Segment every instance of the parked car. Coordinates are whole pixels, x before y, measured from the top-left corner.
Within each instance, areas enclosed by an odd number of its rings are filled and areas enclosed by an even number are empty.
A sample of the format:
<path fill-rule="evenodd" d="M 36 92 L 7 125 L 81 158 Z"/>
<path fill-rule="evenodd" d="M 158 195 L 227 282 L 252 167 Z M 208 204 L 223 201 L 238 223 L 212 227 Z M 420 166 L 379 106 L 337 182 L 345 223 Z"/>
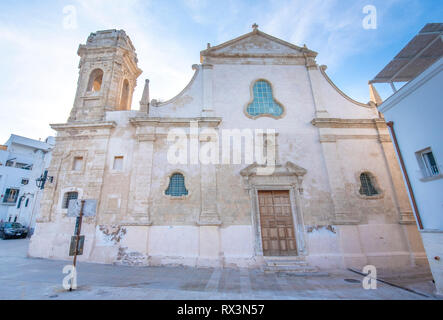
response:
<path fill-rule="evenodd" d="M 1 223 L 0 224 L 0 236 L 2 239 L 15 238 L 26 238 L 28 231 L 29 230 L 19 223 L 15 222 L 3 222 Z"/>

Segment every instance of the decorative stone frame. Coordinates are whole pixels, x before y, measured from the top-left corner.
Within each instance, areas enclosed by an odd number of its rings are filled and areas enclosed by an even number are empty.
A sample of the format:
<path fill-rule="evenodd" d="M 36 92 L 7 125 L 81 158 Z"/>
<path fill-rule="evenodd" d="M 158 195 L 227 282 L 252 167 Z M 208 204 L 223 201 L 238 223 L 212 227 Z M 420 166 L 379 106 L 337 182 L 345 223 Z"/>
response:
<path fill-rule="evenodd" d="M 385 191 L 385 190 L 381 188 L 376 177 L 371 171 L 367 169 L 365 169 L 358 171 L 355 175 L 355 176 L 357 183 L 356 194 L 359 198 L 369 200 L 381 199 L 384 197 Z M 378 193 L 378 194 L 370 196 L 364 195 L 360 193 L 361 184 L 360 175 L 364 173 L 368 174 L 371 180 L 371 183 Z"/>
<path fill-rule="evenodd" d="M 100 95 L 102 94 L 98 94 L 103 91 L 103 86 L 105 78 L 105 73 L 104 68 L 91 66 L 91 70 L 87 75 L 86 83 L 85 96 L 95 96 Z M 100 85 L 100 90 L 98 91 L 88 90 L 90 85 L 93 85 L 93 82 L 90 81 L 92 80 L 91 78 L 93 74 L 96 70 L 100 70 L 102 73 L 102 81 Z"/>
<path fill-rule="evenodd" d="M 416 157 L 419 169 L 419 176 L 420 174 L 419 180 L 422 182 L 427 182 L 436 180 L 441 179 L 443 178 L 443 173 L 441 172 L 437 175 L 431 176 L 427 176 L 423 173 L 426 169 L 425 170 L 425 165 L 422 158 L 422 154 L 428 151 L 433 153 L 435 161 L 435 157 L 434 152 L 430 146 L 428 147 L 415 152 L 415 157 Z M 439 171 L 440 167 L 436 161 Z"/>
<path fill-rule="evenodd" d="M 81 85 L 83 94 L 80 94 L 79 98 L 81 98 L 85 101 L 95 100 L 99 100 L 104 97 L 105 85 L 109 82 L 107 78 L 110 73 L 105 71 L 106 69 L 103 64 L 95 64 L 94 63 L 83 66 L 84 70 L 82 72 L 82 81 Z M 99 91 L 88 91 L 89 82 L 92 74 L 97 69 L 102 70 L 103 74 L 101 87 Z"/>
<path fill-rule="evenodd" d="M 127 158 L 125 155 L 118 153 L 120 154 L 115 154 L 110 156 L 109 171 L 110 174 L 113 175 L 117 175 L 126 173 L 127 161 L 128 163 Z M 114 162 L 116 157 L 120 157 L 123 158 L 122 169 L 120 170 L 114 169 Z"/>
<path fill-rule="evenodd" d="M 272 118 L 277 120 L 283 118 L 286 114 L 286 109 L 281 102 L 280 102 L 275 98 L 276 94 L 275 93 L 275 89 L 273 85 L 269 80 L 263 78 L 259 78 L 252 81 L 249 87 L 251 100 L 244 106 L 243 111 L 246 116 L 247 117 L 253 120 L 255 120 L 262 117 L 267 117 Z M 283 111 L 281 115 L 277 116 L 276 116 L 269 114 L 262 114 L 255 116 L 250 115 L 247 111 L 248 106 L 254 101 L 254 97 L 253 88 L 256 82 L 258 82 L 259 81 L 264 81 L 268 83 L 271 87 L 271 90 L 273 94 L 273 100 L 281 107 Z"/>
<path fill-rule="evenodd" d="M 121 206 L 122 202 L 121 195 L 119 194 L 107 194 L 105 199 L 104 212 L 102 213 L 109 215 L 117 215 L 121 213 Z M 117 201 L 117 207 L 115 208 L 111 208 L 110 204 L 110 200 L 112 199 Z"/>
<path fill-rule="evenodd" d="M 191 195 L 191 193 L 190 189 L 186 187 L 186 182 L 189 176 L 186 174 L 182 170 L 176 169 L 170 172 L 161 185 L 162 194 L 163 198 L 170 200 L 184 200 L 188 199 Z M 170 180 L 173 175 L 177 173 L 183 175 L 184 179 L 184 183 L 185 187 L 188 192 L 188 194 L 187 195 L 177 196 L 173 196 L 165 194 L 166 191 L 169 186 Z"/>
<path fill-rule="evenodd" d="M 119 85 L 119 90 L 117 105 L 115 110 L 113 111 L 130 111 L 131 109 L 132 101 L 132 97 L 134 88 L 132 82 L 132 81 L 125 72 L 124 76 L 122 77 L 120 82 Z M 129 82 L 128 83 L 128 94 L 126 104 L 126 109 L 120 109 L 121 107 L 121 101 L 123 93 L 124 85 L 125 81 Z"/>
<path fill-rule="evenodd" d="M 255 163 L 240 171 L 240 175 L 243 177 L 245 188 L 249 192 L 251 209 L 251 221 L 254 233 L 254 255 L 263 257 L 263 248 L 260 219 L 258 191 L 281 190 L 285 190 L 289 191 L 289 196 L 294 227 L 294 235 L 296 240 L 297 256 L 308 256 L 306 236 L 303 215 L 303 203 L 302 198 L 303 190 L 302 186 L 303 178 L 307 171 L 291 162 L 288 162 L 284 165 L 276 165 L 273 175 L 257 175 L 257 168 L 262 167 Z"/>
<path fill-rule="evenodd" d="M 71 152 L 70 156 L 69 167 L 68 171 L 72 174 L 84 174 L 86 169 L 87 160 L 87 156 L 88 152 L 85 150 L 86 151 L 80 150 L 72 152 Z M 83 159 L 82 168 L 79 170 L 74 170 L 74 166 L 75 158 L 79 158 L 77 157 L 82 157 Z"/>
<path fill-rule="evenodd" d="M 60 190 L 59 198 L 57 207 L 59 212 L 65 217 L 67 216 L 68 209 L 62 207 L 64 196 L 67 192 L 77 192 L 78 194 L 78 198 L 76 199 L 82 199 L 83 195 L 83 189 L 75 187 L 65 187 Z"/>

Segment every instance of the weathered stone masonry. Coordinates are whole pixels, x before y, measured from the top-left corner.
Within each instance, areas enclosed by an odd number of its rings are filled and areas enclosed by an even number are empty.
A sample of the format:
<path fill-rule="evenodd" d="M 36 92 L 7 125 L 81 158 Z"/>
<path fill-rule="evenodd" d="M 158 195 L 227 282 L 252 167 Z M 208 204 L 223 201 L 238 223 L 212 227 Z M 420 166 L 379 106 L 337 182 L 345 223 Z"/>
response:
<path fill-rule="evenodd" d="M 92 33 L 85 44 L 79 46 L 80 63 L 76 97 L 67 123 L 51 125 L 57 132 L 57 141 L 49 171 L 55 183 L 46 185 L 40 217 L 28 251 L 31 256 L 68 260 L 69 241 L 74 229 L 74 218 L 67 217 L 64 205 L 66 192 L 76 192 L 81 199 L 98 199 L 97 217 L 85 219 L 82 230 L 86 238 L 84 252 L 79 261 L 141 265 L 178 264 L 197 266 L 260 266 L 269 252 L 284 252 L 290 246 L 297 257 L 314 266 L 329 268 L 373 264 L 379 267 L 393 268 L 427 263 L 387 129 L 373 102 L 365 104 L 354 101 L 338 89 L 326 75 L 324 66 L 318 66 L 315 60 L 317 53 L 270 36 L 255 28 L 252 32 L 201 52 L 201 64 L 193 66 L 195 73 L 190 83 L 175 97 L 166 102 L 149 101 L 149 80 L 146 84 L 139 110 L 130 110 L 136 80 L 141 73 L 134 47 L 124 31 L 109 30 Z M 191 137 L 190 123 L 202 129 L 212 129 L 219 134 L 225 129 L 276 129 L 277 165 L 271 176 L 257 175 L 257 164 L 170 164 L 167 159 L 169 144 L 167 136 L 171 129 L 182 128 Z M 265 90 L 272 90 L 272 96 L 284 110 L 281 114 L 248 115 L 247 106 L 254 101 L 254 86 L 261 80 Z M 274 212 L 285 209 L 293 225 L 279 227 L 265 226 L 266 202 L 261 198 L 264 193 L 274 198 Z M 186 194 L 172 196 L 165 193 L 174 173 L 183 177 Z M 362 193 L 362 174 L 369 179 L 377 193 L 369 196 Z M 198 136 L 200 147 L 208 143 L 208 137 Z M 267 245 L 276 246 L 273 251 Z"/>

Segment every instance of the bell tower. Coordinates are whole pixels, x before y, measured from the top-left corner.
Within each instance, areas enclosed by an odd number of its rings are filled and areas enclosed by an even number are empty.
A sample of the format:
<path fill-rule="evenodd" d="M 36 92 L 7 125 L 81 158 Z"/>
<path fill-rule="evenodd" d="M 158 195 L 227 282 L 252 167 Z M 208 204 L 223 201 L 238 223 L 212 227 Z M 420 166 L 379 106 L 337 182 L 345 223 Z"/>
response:
<path fill-rule="evenodd" d="M 130 39 L 123 30 L 106 30 L 91 33 L 86 42 L 88 43 L 79 45 L 78 54 L 80 56 L 79 71 L 79 75 L 76 94 L 73 107 L 67 122 L 88 121 L 99 121 L 104 119 L 105 111 L 109 111 L 130 110 L 134 89 L 136 85 L 136 80 L 142 71 L 137 65 L 137 55 Z"/>

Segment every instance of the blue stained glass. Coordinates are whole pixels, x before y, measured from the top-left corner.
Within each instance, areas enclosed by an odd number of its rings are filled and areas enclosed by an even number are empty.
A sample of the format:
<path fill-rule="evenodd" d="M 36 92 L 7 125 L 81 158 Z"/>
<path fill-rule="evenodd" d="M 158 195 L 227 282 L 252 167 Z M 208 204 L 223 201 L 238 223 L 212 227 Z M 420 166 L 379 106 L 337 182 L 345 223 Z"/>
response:
<path fill-rule="evenodd" d="M 273 99 L 272 89 L 270 83 L 264 80 L 257 80 L 253 87 L 253 101 L 248 105 L 246 110 L 249 115 L 254 116 L 263 115 L 267 114 L 275 116 L 280 116 L 283 112 L 282 106 Z"/>
<path fill-rule="evenodd" d="M 185 186 L 184 181 L 184 177 L 182 174 L 178 173 L 174 173 L 170 178 L 169 185 L 166 191 L 165 192 L 166 195 L 175 196 L 179 196 L 188 195 L 188 191 Z"/>

